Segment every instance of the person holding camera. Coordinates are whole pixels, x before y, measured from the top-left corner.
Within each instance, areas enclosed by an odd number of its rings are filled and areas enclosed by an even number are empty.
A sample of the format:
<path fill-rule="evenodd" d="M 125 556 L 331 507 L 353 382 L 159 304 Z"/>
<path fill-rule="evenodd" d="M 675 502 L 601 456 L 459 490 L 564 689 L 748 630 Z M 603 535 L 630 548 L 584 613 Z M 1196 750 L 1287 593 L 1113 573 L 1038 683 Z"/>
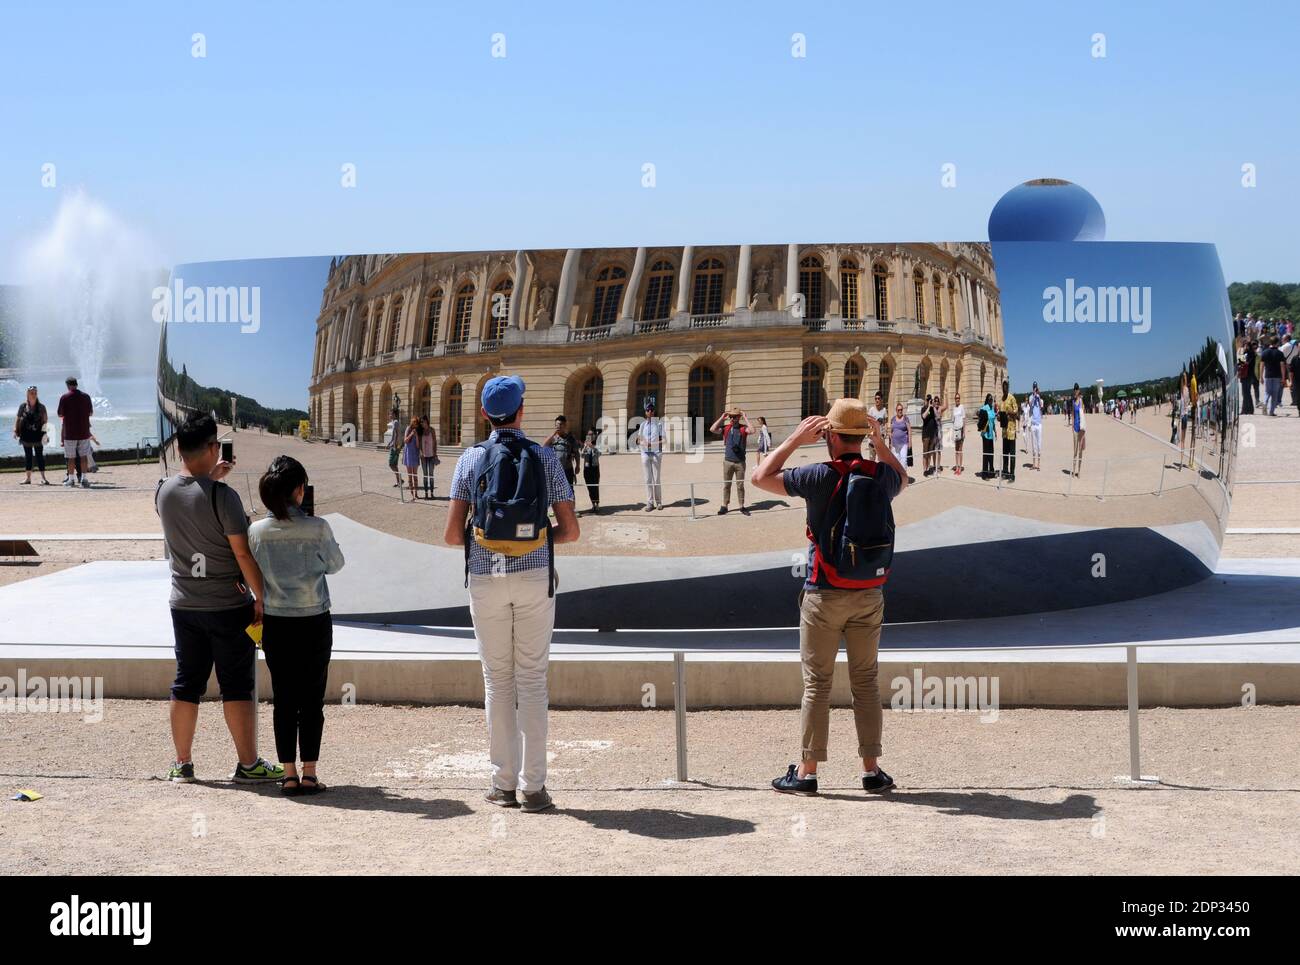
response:
<path fill-rule="evenodd" d="M 309 481 L 304 467 L 289 455 L 276 456 L 259 481 L 259 495 L 269 514 L 249 527 L 249 546 L 263 574 L 265 591 L 262 646 L 273 683 L 274 699 L 273 723 L 278 756 L 285 769 L 281 788 L 286 795 L 318 793 L 326 789 L 316 776 L 324 722 L 323 705 L 332 650 L 332 624 L 326 576 L 339 572 L 345 560 L 327 521 L 304 513 L 303 504 Z M 295 763 L 301 757 L 301 778 Z"/>
<path fill-rule="evenodd" d="M 208 414 L 193 414 L 177 429 L 175 437 L 184 471 L 161 482 L 154 496 L 171 573 L 170 607 L 174 632 L 177 672 L 171 689 L 170 722 L 176 757 L 166 779 L 183 784 L 196 780 L 192 752 L 199 706 L 215 664 L 225 720 L 239 756 L 232 778 L 237 784 L 281 780 L 285 770 L 257 755 L 253 697 L 257 651 L 247 629 L 263 622 L 264 577 L 248 545 L 248 520 L 237 491 L 222 481 L 234 468 L 233 459 L 222 459 L 215 418 Z"/>

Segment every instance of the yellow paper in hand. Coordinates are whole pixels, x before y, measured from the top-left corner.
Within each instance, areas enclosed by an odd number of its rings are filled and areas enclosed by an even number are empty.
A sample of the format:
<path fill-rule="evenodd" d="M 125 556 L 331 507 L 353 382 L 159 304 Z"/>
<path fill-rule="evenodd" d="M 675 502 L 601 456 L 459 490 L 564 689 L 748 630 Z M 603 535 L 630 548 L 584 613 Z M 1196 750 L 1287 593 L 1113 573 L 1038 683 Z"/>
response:
<path fill-rule="evenodd" d="M 250 625 L 246 628 L 246 632 L 254 642 L 256 647 L 261 648 L 262 644 L 263 625 L 259 623 L 260 624 Z"/>

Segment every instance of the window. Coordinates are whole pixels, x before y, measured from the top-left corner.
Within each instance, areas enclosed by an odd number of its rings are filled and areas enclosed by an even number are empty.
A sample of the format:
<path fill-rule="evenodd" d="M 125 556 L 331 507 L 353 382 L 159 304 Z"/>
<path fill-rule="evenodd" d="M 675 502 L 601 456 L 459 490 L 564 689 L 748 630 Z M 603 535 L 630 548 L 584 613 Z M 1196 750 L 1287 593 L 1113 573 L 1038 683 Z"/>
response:
<path fill-rule="evenodd" d="M 457 293 L 453 318 L 453 328 L 451 342 L 461 344 L 465 343 L 469 338 L 475 291 L 473 283 L 465 283 Z"/>
<path fill-rule="evenodd" d="M 587 432 L 595 428 L 599 434 L 599 423 L 602 417 L 603 405 L 603 377 L 597 374 L 586 380 L 582 385 L 581 394 L 579 427 L 580 439 L 584 439 Z"/>
<path fill-rule="evenodd" d="M 380 350 L 382 334 L 381 325 L 384 313 L 384 305 L 381 301 L 375 307 L 371 314 L 370 324 L 368 328 L 366 347 L 366 355 L 377 354 Z"/>
<path fill-rule="evenodd" d="M 847 259 L 840 262 L 841 316 L 846 319 L 860 319 L 859 284 L 859 269 L 856 262 Z"/>
<path fill-rule="evenodd" d="M 918 270 L 913 273 L 914 307 L 916 321 L 921 324 L 925 324 L 926 320 L 926 316 L 924 294 L 924 275 Z"/>
<path fill-rule="evenodd" d="M 950 280 L 948 285 L 949 315 L 954 330 L 959 329 L 956 303 L 956 291 L 955 284 Z"/>
<path fill-rule="evenodd" d="M 884 405 L 888 408 L 890 399 L 890 393 L 892 381 L 892 369 L 887 361 L 882 360 L 879 367 L 879 390 L 881 393 Z"/>
<path fill-rule="evenodd" d="M 937 327 L 942 328 L 944 318 L 942 300 L 942 285 L 939 277 L 936 273 L 932 279 L 934 311 L 934 323 Z"/>
<path fill-rule="evenodd" d="M 820 319 L 824 317 L 823 295 L 824 291 L 822 263 L 820 258 L 812 255 L 801 260 L 799 275 L 799 290 L 804 299 L 804 319 Z"/>
<path fill-rule="evenodd" d="M 694 276 L 691 315 L 712 315 L 721 313 L 723 304 L 722 291 L 724 268 L 722 262 L 715 258 L 705 258 L 697 264 Z"/>
<path fill-rule="evenodd" d="M 646 321 L 660 320 L 670 317 L 672 309 L 671 297 L 675 272 L 674 266 L 666 260 L 659 260 L 652 266 L 648 280 L 642 308 L 641 320 Z"/>
<path fill-rule="evenodd" d="M 426 315 L 424 335 L 421 344 L 425 347 L 433 346 L 436 342 L 441 311 L 442 301 L 442 289 L 436 289 L 429 298 Z"/>
<path fill-rule="evenodd" d="M 705 426 L 711 425 L 717 414 L 717 373 L 711 366 L 701 364 L 695 366 L 690 370 L 688 384 L 688 415 L 702 419 Z M 694 439 L 694 425 L 690 430 Z"/>
<path fill-rule="evenodd" d="M 823 386 L 823 371 L 821 366 L 818 362 L 810 360 L 804 363 L 802 378 L 801 418 L 807 418 L 813 415 L 821 415 L 825 413 L 825 398 Z"/>
<path fill-rule="evenodd" d="M 397 349 L 400 331 L 403 302 L 400 298 L 394 302 L 389 323 L 388 336 L 384 352 L 392 352 Z"/>
<path fill-rule="evenodd" d="M 426 382 L 420 391 L 417 409 L 417 415 L 421 416 L 427 419 L 431 419 L 432 415 L 432 409 L 431 386 Z"/>
<path fill-rule="evenodd" d="M 862 378 L 862 368 L 856 360 L 852 359 L 845 363 L 844 376 L 844 386 L 843 397 L 848 398 L 858 398 L 860 394 Z"/>
<path fill-rule="evenodd" d="M 888 270 L 883 264 L 875 264 L 873 268 L 873 301 L 874 317 L 881 321 L 889 320 L 888 303 Z"/>
<path fill-rule="evenodd" d="M 513 280 L 507 276 L 497 283 L 494 287 L 489 309 L 488 338 L 492 340 L 499 340 L 503 338 L 509 321 L 509 310 L 511 297 L 513 289 Z"/>
<path fill-rule="evenodd" d="M 461 425 L 463 394 L 462 385 L 458 382 L 453 382 L 446 392 L 447 403 L 445 407 L 444 422 L 442 429 L 443 442 L 450 446 L 459 446 L 461 441 Z"/>
<path fill-rule="evenodd" d="M 589 327 L 598 327 L 614 324 L 617 320 L 626 283 L 626 273 L 622 267 L 610 266 L 601 270 L 597 276 Z"/>
<path fill-rule="evenodd" d="M 642 416 L 644 412 L 644 402 L 649 397 L 653 397 L 656 402 L 656 414 L 663 415 L 663 399 L 660 391 L 661 379 L 659 371 L 653 368 L 649 368 L 640 372 L 636 377 L 634 382 L 633 409 L 635 416 Z"/>

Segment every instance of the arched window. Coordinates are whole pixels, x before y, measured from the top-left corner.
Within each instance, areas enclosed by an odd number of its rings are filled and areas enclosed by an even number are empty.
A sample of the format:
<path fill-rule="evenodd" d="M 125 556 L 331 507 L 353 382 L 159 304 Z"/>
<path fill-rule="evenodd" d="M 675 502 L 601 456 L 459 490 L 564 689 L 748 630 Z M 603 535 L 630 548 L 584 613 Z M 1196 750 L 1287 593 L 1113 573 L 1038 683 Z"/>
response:
<path fill-rule="evenodd" d="M 422 387 L 420 391 L 417 407 L 417 415 L 429 419 L 432 426 L 432 397 L 431 386 L 426 382 Z"/>
<path fill-rule="evenodd" d="M 639 373 L 634 380 L 633 403 L 633 412 L 635 416 L 643 416 L 645 400 L 651 397 L 655 399 L 657 414 L 662 415 L 663 411 L 663 399 L 661 389 L 661 377 L 659 371 L 654 368 L 646 368 Z"/>
<path fill-rule="evenodd" d="M 860 272 L 857 262 L 850 259 L 843 259 L 840 263 L 841 316 L 846 319 L 857 319 L 861 318 L 860 311 L 859 284 Z"/>
<path fill-rule="evenodd" d="M 451 384 L 446 390 L 446 403 L 444 407 L 442 431 L 442 440 L 446 445 L 457 446 L 461 444 L 461 425 L 463 394 L 461 383 L 457 381 Z"/>
<path fill-rule="evenodd" d="M 626 283 L 626 271 L 618 266 L 607 266 L 598 273 L 594 290 L 592 311 L 589 322 L 589 327 L 599 327 L 614 324 L 617 320 Z"/>
<path fill-rule="evenodd" d="M 379 354 L 382 336 L 381 326 L 384 315 L 384 301 L 379 301 L 372 311 L 367 337 L 366 350 L 367 355 Z"/>
<path fill-rule="evenodd" d="M 925 324 L 926 320 L 926 312 L 924 294 L 924 276 L 920 270 L 916 270 L 913 274 L 914 308 L 916 321 L 920 324 Z"/>
<path fill-rule="evenodd" d="M 882 264 L 878 263 L 873 266 L 872 272 L 873 278 L 873 303 L 874 317 L 880 321 L 887 321 L 889 317 L 888 284 L 888 269 Z"/>
<path fill-rule="evenodd" d="M 862 378 L 862 368 L 855 359 L 851 359 L 846 362 L 844 370 L 844 379 L 843 398 L 858 398 L 860 394 Z"/>
<path fill-rule="evenodd" d="M 583 383 L 581 391 L 579 429 L 580 433 L 580 439 L 584 439 L 587 432 L 593 429 L 599 431 L 599 425 L 603 412 L 603 377 L 597 373 Z"/>
<path fill-rule="evenodd" d="M 954 282 L 950 279 L 948 285 L 949 315 L 954 331 L 959 330 L 958 317 L 956 303 L 956 287 Z"/>
<path fill-rule="evenodd" d="M 879 366 L 879 388 L 885 408 L 889 407 L 892 382 L 892 369 L 888 361 L 882 360 Z"/>
<path fill-rule="evenodd" d="M 691 315 L 712 315 L 721 313 L 723 304 L 723 288 L 724 266 L 718 258 L 705 258 L 696 265 L 693 284 Z"/>
<path fill-rule="evenodd" d="M 463 344 L 469 340 L 475 292 L 473 283 L 466 283 L 459 290 L 457 294 L 454 309 L 452 337 L 450 341 L 457 344 Z"/>
<path fill-rule="evenodd" d="M 799 289 L 804 301 L 804 320 L 824 318 L 824 306 L 823 302 L 824 288 L 823 264 L 818 256 L 808 256 L 801 260 L 799 274 Z"/>
<path fill-rule="evenodd" d="M 717 374 L 714 368 L 706 364 L 698 364 L 690 370 L 688 384 L 688 413 L 693 416 L 702 419 L 707 428 L 717 416 Z M 694 426 L 691 430 L 694 439 Z"/>
<path fill-rule="evenodd" d="M 936 273 L 932 279 L 934 314 L 934 323 L 938 328 L 942 328 L 944 323 L 944 318 L 942 300 L 942 285 L 939 277 Z"/>
<path fill-rule="evenodd" d="M 672 293 L 675 267 L 668 260 L 660 260 L 655 262 L 650 271 L 641 313 L 641 321 L 651 321 L 669 318 L 672 311 Z"/>
<path fill-rule="evenodd" d="M 423 347 L 433 346 L 436 342 L 443 298 L 442 290 L 438 288 L 430 295 L 427 306 L 423 338 L 421 343 Z"/>
<path fill-rule="evenodd" d="M 489 310 L 488 337 L 491 341 L 503 339 L 505 331 L 508 326 L 510 302 L 513 289 L 513 280 L 506 276 L 493 287 Z"/>
<path fill-rule="evenodd" d="M 394 300 L 390 317 L 385 352 L 392 352 L 397 349 L 400 332 L 402 312 L 404 304 L 403 300 L 400 296 Z"/>
<path fill-rule="evenodd" d="M 813 415 L 823 415 L 826 409 L 823 381 L 823 369 L 817 361 L 809 360 L 804 363 L 802 375 L 801 418 L 807 418 Z"/>

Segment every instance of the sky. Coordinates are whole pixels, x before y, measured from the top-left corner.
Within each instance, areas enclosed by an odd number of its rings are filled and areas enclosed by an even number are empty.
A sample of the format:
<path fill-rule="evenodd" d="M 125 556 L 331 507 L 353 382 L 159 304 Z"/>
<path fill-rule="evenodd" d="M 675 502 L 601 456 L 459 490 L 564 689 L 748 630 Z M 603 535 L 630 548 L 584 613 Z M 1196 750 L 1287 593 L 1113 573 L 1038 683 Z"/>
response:
<path fill-rule="evenodd" d="M 1179 243 L 1013 243 L 997 242 L 993 247 L 1000 288 L 1011 389 L 1017 396 L 1028 392 L 1036 380 L 1043 391 L 1067 389 L 1077 383 L 1086 388 L 1100 377 L 1108 387 L 1176 375 L 1212 336 L 1230 357 L 1232 335 L 1222 277 L 1212 245 Z M 1149 311 L 1127 323 L 1050 323 L 1044 320 L 1045 290 L 1052 287 L 1066 290 L 1067 279 L 1073 279 L 1075 289 L 1108 287 L 1149 288 Z"/>
<path fill-rule="evenodd" d="M 177 370 L 182 366 L 198 384 L 239 392 L 269 407 L 306 409 L 312 366 L 316 322 L 328 269 L 328 257 L 309 257 L 227 262 L 209 262 L 176 266 L 172 275 L 173 292 L 178 279 L 185 288 L 207 289 L 214 288 L 247 288 L 246 303 L 251 309 L 254 288 L 257 294 L 257 314 L 251 323 L 217 322 L 208 317 L 201 323 L 180 321 L 183 312 L 173 309 L 167 335 L 167 352 Z"/>
<path fill-rule="evenodd" d="M 0 24 L 0 283 L 11 282 L 25 245 L 52 220 L 62 195 L 80 188 L 150 240 L 168 263 L 381 251 L 695 243 L 984 240 L 989 210 L 1004 191 L 1031 177 L 1062 177 L 1087 187 L 1106 211 L 1109 239 L 1214 242 L 1228 280 L 1300 280 L 1292 233 L 1300 214 L 1300 126 L 1295 123 L 1294 39 L 1300 35 L 1300 5 L 1288 3 L 930 3 L 785 2 L 612 4 L 580 3 L 61 3 L 6 5 Z M 1242 187 L 1242 164 L 1255 165 L 1256 187 Z M 343 165 L 355 165 L 356 187 L 342 187 Z M 945 164 L 955 165 L 955 187 L 942 186 Z M 1105 57 L 1094 57 L 1095 34 L 1104 34 Z M 194 34 L 202 34 L 205 56 L 194 57 Z"/>

